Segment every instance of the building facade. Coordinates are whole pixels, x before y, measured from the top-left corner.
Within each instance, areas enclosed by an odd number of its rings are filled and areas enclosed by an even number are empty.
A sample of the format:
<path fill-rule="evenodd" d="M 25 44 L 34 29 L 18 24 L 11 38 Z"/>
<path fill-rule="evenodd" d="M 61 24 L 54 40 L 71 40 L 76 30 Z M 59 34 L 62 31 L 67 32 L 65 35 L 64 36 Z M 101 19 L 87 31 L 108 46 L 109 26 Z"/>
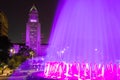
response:
<path fill-rule="evenodd" d="M 35 51 L 36 55 L 40 55 L 41 53 L 41 49 L 40 44 L 41 46 L 41 38 L 40 37 L 41 33 L 40 35 L 41 31 L 41 27 L 40 29 L 41 25 L 39 21 L 39 17 L 37 8 L 36 8 L 34 4 L 31 9 L 30 9 L 28 21 L 26 25 L 26 45 L 30 47 L 31 49 Z"/>
<path fill-rule="evenodd" d="M 8 22 L 5 14 L 1 11 L 0 12 L 0 37 L 1 35 L 8 36 Z"/>

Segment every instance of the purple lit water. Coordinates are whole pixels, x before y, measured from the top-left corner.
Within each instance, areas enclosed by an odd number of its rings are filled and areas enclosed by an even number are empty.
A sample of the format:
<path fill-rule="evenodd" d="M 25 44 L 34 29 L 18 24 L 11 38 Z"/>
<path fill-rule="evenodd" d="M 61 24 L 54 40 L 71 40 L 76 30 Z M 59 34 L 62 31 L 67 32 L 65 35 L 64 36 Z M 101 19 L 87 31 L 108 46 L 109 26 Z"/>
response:
<path fill-rule="evenodd" d="M 78 62 L 97 63 L 104 63 L 115 62 L 119 62 L 120 56 L 120 4 L 119 6 L 120 2 L 119 0 L 62 0 L 58 7 L 59 10 L 57 10 L 55 19 L 53 25 L 52 31 L 51 32 L 51 36 L 49 42 L 49 48 L 48 46 L 46 61 L 57 61 L 74 62 Z"/>

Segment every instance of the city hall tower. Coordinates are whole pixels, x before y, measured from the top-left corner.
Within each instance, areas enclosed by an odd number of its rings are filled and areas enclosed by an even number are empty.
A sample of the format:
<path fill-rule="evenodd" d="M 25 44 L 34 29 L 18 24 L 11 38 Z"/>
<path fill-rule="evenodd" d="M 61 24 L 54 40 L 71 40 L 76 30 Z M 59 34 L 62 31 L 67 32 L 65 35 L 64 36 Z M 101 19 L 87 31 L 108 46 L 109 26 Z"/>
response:
<path fill-rule="evenodd" d="M 31 49 L 35 51 L 36 55 L 40 55 L 40 51 L 41 51 L 40 47 L 41 43 L 40 33 L 41 33 L 40 29 L 41 25 L 40 26 L 38 11 L 36 7 L 34 6 L 36 5 L 33 5 L 29 12 L 29 16 L 28 21 L 26 25 L 26 45 L 30 47 Z"/>

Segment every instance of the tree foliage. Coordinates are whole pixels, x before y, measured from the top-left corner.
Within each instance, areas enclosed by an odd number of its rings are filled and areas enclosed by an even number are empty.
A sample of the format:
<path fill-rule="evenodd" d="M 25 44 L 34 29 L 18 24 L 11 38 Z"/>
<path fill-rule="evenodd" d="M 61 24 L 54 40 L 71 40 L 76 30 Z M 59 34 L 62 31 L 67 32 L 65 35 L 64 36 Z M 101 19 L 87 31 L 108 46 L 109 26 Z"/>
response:
<path fill-rule="evenodd" d="M 9 59 L 9 50 L 12 45 L 12 44 L 7 36 L 1 35 L 0 38 L 0 62 L 8 63 L 7 62 L 8 57 Z"/>
<path fill-rule="evenodd" d="M 24 55 L 24 56 L 29 58 L 32 57 L 30 53 L 31 53 L 32 51 L 34 56 L 34 51 L 30 48 L 28 46 L 24 46 L 21 48 L 20 49 L 18 52 L 19 55 Z"/>

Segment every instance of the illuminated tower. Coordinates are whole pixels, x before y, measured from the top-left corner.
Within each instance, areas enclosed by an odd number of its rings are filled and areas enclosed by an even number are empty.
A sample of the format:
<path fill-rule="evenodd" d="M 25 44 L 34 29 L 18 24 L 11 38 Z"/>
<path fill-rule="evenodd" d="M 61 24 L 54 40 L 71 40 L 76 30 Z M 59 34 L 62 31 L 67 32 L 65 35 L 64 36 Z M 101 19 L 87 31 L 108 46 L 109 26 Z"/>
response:
<path fill-rule="evenodd" d="M 37 9 L 34 4 L 30 10 L 29 14 L 29 18 L 26 26 L 26 45 L 30 47 L 30 48 L 36 52 L 36 55 L 40 55 L 40 46 L 41 42 L 40 37 L 40 26 L 41 26 L 39 22 L 38 13 Z"/>
<path fill-rule="evenodd" d="M 0 35 L 8 36 L 8 22 L 5 14 L 1 11 L 0 12 Z"/>

